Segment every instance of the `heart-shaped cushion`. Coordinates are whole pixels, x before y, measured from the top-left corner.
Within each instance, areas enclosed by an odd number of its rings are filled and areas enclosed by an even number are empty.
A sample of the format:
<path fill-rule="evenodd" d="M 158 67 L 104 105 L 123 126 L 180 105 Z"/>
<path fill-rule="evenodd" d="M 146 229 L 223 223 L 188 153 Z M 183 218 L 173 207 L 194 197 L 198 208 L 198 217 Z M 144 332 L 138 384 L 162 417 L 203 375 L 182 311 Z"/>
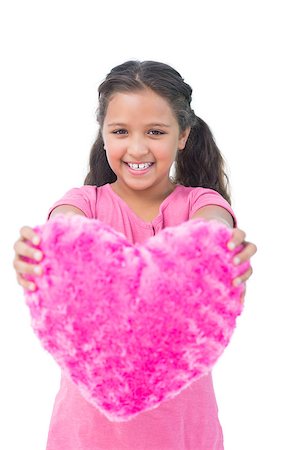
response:
<path fill-rule="evenodd" d="M 249 267 L 249 262 L 234 266 L 231 260 L 241 247 L 233 251 L 226 248 L 233 231 L 217 221 L 191 220 L 177 226 L 166 228 L 142 244 L 131 245 L 125 236 L 98 220 L 76 215 L 72 216 L 59 215 L 34 230 L 42 237 L 38 247 L 45 255 L 40 264 L 44 272 L 42 276 L 27 276 L 37 284 L 36 292 L 24 291 L 31 315 L 32 325 L 44 348 L 50 352 L 62 369 L 78 387 L 83 396 L 111 421 L 127 421 L 141 412 L 155 408 L 163 401 L 173 398 L 201 376 L 209 372 L 227 345 L 235 327 L 237 317 L 242 311 L 241 295 L 244 289 L 243 285 L 236 287 L 232 285 L 232 279 Z"/>

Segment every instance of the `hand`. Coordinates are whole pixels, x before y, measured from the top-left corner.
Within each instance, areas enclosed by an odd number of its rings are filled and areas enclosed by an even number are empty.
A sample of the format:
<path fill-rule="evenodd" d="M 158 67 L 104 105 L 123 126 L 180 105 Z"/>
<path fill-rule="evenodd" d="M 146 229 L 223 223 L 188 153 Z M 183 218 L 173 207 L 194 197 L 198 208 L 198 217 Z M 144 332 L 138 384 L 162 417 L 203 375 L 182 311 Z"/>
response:
<path fill-rule="evenodd" d="M 15 255 L 13 262 L 14 269 L 16 270 L 17 278 L 18 283 L 23 287 L 32 291 L 35 290 L 35 284 L 31 281 L 27 280 L 23 275 L 28 274 L 36 276 L 42 274 L 42 270 L 38 263 L 44 257 L 41 251 L 33 247 L 27 242 L 31 241 L 33 245 L 38 245 L 40 241 L 39 236 L 35 234 L 33 229 L 29 226 L 25 226 L 20 229 L 20 238 L 16 241 L 14 245 Z M 26 257 L 28 257 L 37 262 L 31 263 L 26 262 Z"/>
<path fill-rule="evenodd" d="M 239 264 L 248 260 L 257 252 L 257 248 L 255 244 L 244 240 L 246 236 L 245 232 L 237 228 L 234 228 L 231 240 L 228 243 L 228 247 L 232 250 L 238 246 L 242 244 L 243 246 L 242 250 L 234 256 L 233 261 L 235 264 Z M 251 265 L 250 268 L 243 273 L 237 278 L 233 279 L 233 284 L 236 286 L 244 282 L 244 283 L 249 279 L 253 272 Z M 242 299 L 242 303 L 244 300 L 245 290 Z"/>

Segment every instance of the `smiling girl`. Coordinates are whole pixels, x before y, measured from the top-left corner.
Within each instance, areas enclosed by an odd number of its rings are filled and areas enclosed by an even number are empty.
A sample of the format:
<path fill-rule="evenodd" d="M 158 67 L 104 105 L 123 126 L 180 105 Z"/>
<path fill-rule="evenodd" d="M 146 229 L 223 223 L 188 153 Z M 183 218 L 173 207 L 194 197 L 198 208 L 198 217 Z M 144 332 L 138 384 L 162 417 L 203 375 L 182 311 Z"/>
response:
<path fill-rule="evenodd" d="M 206 123 L 196 115 L 191 107 L 191 88 L 176 70 L 165 64 L 152 61 L 129 61 L 112 69 L 99 87 L 99 104 L 98 113 L 99 133 L 90 153 L 90 169 L 83 186 L 71 189 L 49 209 L 48 220 L 60 213 L 77 214 L 103 221 L 124 234 L 131 243 L 144 242 L 167 226 L 175 226 L 192 219 L 219 220 L 233 229 L 232 238 L 228 244 L 229 248 L 242 244 L 242 250 L 235 259 L 237 264 L 250 259 L 256 253 L 256 245 L 245 241 L 245 233 L 237 227 L 237 219 L 232 209 L 223 158 Z M 46 450 L 223 450 L 223 435 L 219 420 L 211 373 L 199 379 L 171 400 L 162 402 L 157 408 L 141 413 L 128 422 L 111 422 L 99 411 L 82 397 L 76 386 L 62 373 L 60 389 L 55 400 Z M 33 249 L 26 241 L 38 242 L 31 227 L 25 226 L 20 229 L 20 238 L 16 241 L 14 265 L 20 285 L 27 289 L 35 289 L 34 285 L 26 279 L 25 274 L 41 273 L 37 262 L 42 258 L 41 252 L 36 256 Z M 251 268 L 237 280 L 231 280 L 236 284 L 247 281 L 252 272 Z M 27 256 L 36 259 L 37 264 L 29 264 L 23 259 Z M 175 176 L 169 175 L 174 164 Z"/>

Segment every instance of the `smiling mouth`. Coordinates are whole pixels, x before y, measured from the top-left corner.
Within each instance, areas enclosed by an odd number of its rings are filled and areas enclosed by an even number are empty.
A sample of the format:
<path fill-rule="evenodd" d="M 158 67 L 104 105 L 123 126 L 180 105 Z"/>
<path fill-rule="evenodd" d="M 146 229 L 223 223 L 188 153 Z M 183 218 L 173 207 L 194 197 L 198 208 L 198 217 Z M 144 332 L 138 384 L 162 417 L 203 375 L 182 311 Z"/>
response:
<path fill-rule="evenodd" d="M 126 164 L 131 168 L 137 170 L 137 169 L 142 170 L 144 170 L 150 167 L 154 164 L 153 162 L 141 163 L 131 163 L 124 161 L 122 161 Z"/>

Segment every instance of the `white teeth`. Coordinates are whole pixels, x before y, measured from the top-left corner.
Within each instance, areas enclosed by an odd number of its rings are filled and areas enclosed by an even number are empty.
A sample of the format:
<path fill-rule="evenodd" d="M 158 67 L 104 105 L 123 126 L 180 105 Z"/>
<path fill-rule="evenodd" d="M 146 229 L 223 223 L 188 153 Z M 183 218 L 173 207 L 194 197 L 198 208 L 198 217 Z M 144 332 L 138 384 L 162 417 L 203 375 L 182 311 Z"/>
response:
<path fill-rule="evenodd" d="M 129 167 L 135 170 L 143 170 L 151 166 L 152 164 L 153 163 L 137 164 L 126 163 L 130 166 Z"/>

